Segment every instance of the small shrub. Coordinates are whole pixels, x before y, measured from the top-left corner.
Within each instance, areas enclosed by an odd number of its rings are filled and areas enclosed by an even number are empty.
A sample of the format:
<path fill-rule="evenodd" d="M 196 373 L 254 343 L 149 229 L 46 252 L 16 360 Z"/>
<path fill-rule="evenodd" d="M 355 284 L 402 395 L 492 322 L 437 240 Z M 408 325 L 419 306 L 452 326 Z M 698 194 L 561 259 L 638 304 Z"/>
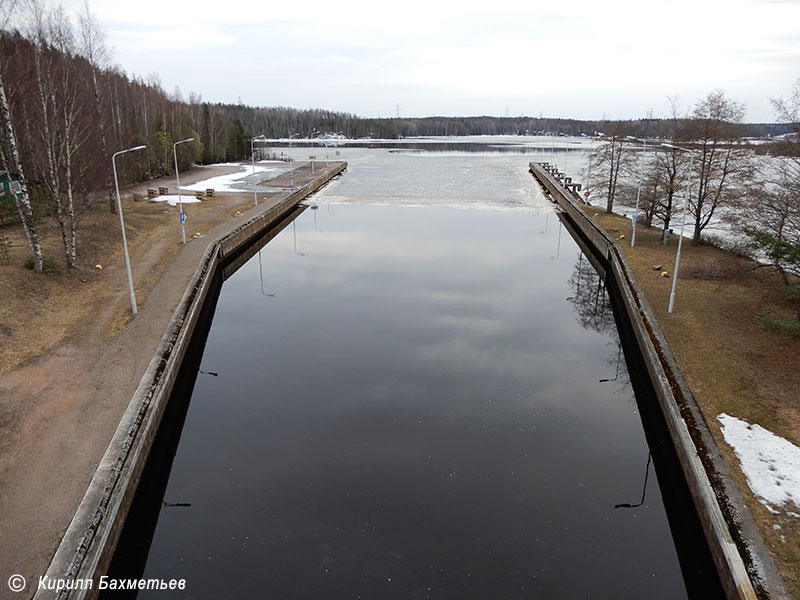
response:
<path fill-rule="evenodd" d="M 796 320 L 791 320 L 789 321 L 778 319 L 768 315 L 762 315 L 759 319 L 763 326 L 769 330 L 772 331 L 795 338 L 800 338 L 800 321 Z"/>

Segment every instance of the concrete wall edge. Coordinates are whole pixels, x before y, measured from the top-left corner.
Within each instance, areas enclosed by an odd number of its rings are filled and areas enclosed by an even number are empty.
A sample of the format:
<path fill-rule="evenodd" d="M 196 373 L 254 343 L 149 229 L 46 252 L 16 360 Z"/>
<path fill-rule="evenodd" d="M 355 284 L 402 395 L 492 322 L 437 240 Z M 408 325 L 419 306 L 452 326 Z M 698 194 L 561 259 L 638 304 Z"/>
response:
<path fill-rule="evenodd" d="M 274 207 L 256 215 L 209 243 L 178 305 L 140 382 L 129 403 L 45 574 L 49 579 L 67 581 L 93 579 L 92 589 L 55 590 L 37 589 L 34 600 L 78 600 L 97 597 L 99 580 L 110 560 L 163 413 L 212 279 L 223 261 L 255 239 L 305 199 L 347 168 L 347 162 L 340 162 L 319 177 L 294 192 Z M 221 250 L 227 243 L 227 253 Z"/>
<path fill-rule="evenodd" d="M 683 376 L 627 261 L 617 243 L 591 219 L 579 205 L 581 199 L 577 193 L 563 188 L 547 167 L 531 161 L 529 168 L 531 172 L 601 256 L 605 257 L 623 297 L 625 308 L 634 330 L 683 470 L 728 598 L 758 598 L 756 588 L 760 590 L 762 598 L 777 599 L 789 598 L 788 593 L 725 462 L 702 414 Z"/>

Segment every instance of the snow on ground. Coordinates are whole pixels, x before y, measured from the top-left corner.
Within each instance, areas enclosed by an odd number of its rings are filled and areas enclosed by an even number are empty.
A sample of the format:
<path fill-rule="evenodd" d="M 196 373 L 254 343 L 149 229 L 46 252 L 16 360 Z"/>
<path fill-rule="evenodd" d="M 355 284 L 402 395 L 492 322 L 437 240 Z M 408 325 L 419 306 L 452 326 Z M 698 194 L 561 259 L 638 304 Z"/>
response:
<path fill-rule="evenodd" d="M 226 164 L 222 165 L 215 165 L 229 167 L 236 166 L 240 168 L 240 172 L 215 177 L 185 186 L 181 186 L 181 190 L 196 191 L 204 191 L 209 188 L 213 188 L 216 192 L 237 192 L 248 191 L 238 181 L 254 174 L 252 165 L 247 163 L 231 164 Z M 277 167 L 264 167 L 257 164 L 255 168 L 255 173 L 267 173 L 279 171 Z"/>
<path fill-rule="evenodd" d="M 800 448 L 756 424 L 751 424 L 723 413 L 717 417 L 722 425 L 722 432 L 726 442 L 731 446 L 739 459 L 751 490 L 770 511 L 776 514 L 780 512 L 777 507 L 789 508 L 791 505 L 800 506 Z M 796 513 L 788 512 L 789 516 L 800 517 Z"/>
<path fill-rule="evenodd" d="M 163 195 L 155 197 L 150 200 L 153 202 L 165 202 L 171 206 L 176 206 L 179 202 L 179 198 L 177 194 L 175 195 Z M 184 204 L 198 203 L 202 201 L 192 195 L 182 194 L 180 199 L 183 205 Z"/>

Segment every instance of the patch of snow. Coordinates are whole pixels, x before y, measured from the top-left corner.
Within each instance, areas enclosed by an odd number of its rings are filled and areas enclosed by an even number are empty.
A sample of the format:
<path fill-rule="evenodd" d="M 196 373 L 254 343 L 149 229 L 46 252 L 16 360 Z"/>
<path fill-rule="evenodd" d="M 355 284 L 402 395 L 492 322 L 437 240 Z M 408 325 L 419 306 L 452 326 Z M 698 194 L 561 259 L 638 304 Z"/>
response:
<path fill-rule="evenodd" d="M 800 506 L 800 448 L 787 440 L 778 436 L 756 424 L 751 424 L 723 413 L 717 417 L 722 425 L 722 432 L 725 440 L 733 449 L 738 458 L 751 490 L 773 514 L 781 514 L 775 507 L 785 507 L 789 505 Z M 790 516 L 797 517 L 797 513 L 789 512 Z"/>
<path fill-rule="evenodd" d="M 209 188 L 213 188 L 217 192 L 241 192 L 246 191 L 238 181 L 253 175 L 253 168 L 251 164 L 241 163 L 239 164 L 223 164 L 228 167 L 236 166 L 240 168 L 240 172 L 218 176 L 188 185 L 182 185 L 180 190 L 197 191 L 204 191 Z M 255 173 L 267 173 L 280 170 L 279 169 L 270 167 L 264 167 L 257 164 L 255 168 Z"/>
<path fill-rule="evenodd" d="M 177 206 L 179 202 L 179 198 L 177 194 L 175 195 L 163 195 L 155 197 L 150 200 L 153 202 L 165 202 L 171 206 Z M 182 204 L 186 204 L 197 203 L 202 202 L 193 195 L 181 194 L 181 200 Z"/>

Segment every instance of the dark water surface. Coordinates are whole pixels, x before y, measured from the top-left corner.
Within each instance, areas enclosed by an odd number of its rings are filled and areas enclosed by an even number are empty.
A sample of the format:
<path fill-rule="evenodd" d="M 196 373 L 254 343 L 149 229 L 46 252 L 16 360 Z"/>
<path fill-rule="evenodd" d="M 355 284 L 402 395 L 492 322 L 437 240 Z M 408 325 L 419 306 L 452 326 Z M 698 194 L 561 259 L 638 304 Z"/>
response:
<path fill-rule="evenodd" d="M 190 372 L 188 413 L 180 401 L 167 442 L 161 439 L 148 468 L 159 473 L 140 493 L 111 575 L 187 579 L 186 598 L 631 598 L 713 598 L 719 594 L 682 487 L 669 478 L 675 475 L 658 424 L 645 432 L 606 289 L 584 255 L 549 208 L 499 211 L 448 208 L 325 204 L 303 213 L 223 285 L 203 355 L 191 360 L 218 376 Z M 142 592 L 139 597 L 164 597 L 165 592 Z"/>

